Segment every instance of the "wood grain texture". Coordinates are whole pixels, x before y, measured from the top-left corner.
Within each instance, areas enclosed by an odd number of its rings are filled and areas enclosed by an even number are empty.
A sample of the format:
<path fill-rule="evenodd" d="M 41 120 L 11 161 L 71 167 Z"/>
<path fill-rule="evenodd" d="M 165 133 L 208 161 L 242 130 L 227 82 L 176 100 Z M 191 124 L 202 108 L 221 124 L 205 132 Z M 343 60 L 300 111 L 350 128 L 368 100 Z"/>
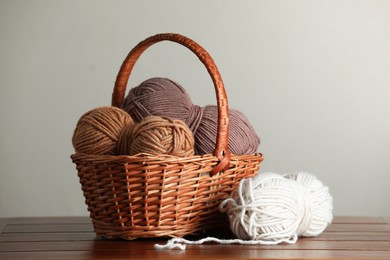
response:
<path fill-rule="evenodd" d="M 0 219 L 0 259 L 147 259 L 240 259 L 390 259 L 390 227 L 389 218 L 375 217 L 335 217 L 334 222 L 319 236 L 312 238 L 300 238 L 296 244 L 292 245 L 285 244 L 269 246 L 232 245 L 223 245 L 211 244 L 187 246 L 186 251 L 172 250 L 154 250 L 154 243 L 164 244 L 167 239 L 140 239 L 133 241 L 128 241 L 120 239 L 110 240 L 95 237 L 90 219 L 85 217 L 77 218 L 22 218 Z"/>

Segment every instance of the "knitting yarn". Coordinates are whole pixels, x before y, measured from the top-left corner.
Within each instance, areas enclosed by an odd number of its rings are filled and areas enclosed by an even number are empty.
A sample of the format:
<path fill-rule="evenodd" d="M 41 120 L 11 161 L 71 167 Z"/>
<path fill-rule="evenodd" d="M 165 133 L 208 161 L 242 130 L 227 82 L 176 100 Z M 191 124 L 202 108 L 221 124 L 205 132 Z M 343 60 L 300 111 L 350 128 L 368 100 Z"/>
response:
<path fill-rule="evenodd" d="M 228 147 L 231 153 L 239 155 L 246 154 L 252 154 L 256 152 L 260 142 L 260 140 L 249 121 L 243 113 L 235 109 L 229 109 L 229 128 Z M 211 153 L 215 148 L 217 132 L 218 132 L 218 124 L 217 120 L 218 114 L 218 107 L 214 105 L 208 105 L 202 108 L 203 114 L 198 127 L 195 133 L 195 150 L 196 154 L 204 154 Z"/>
<path fill-rule="evenodd" d="M 72 143 L 74 148 L 77 153 L 84 153 L 98 155 L 114 155 L 116 151 L 118 141 L 120 134 L 125 126 L 134 123 L 130 115 L 121 109 L 114 107 L 107 106 L 105 107 L 100 107 L 93 109 L 82 115 L 78 121 L 72 137 Z"/>
<path fill-rule="evenodd" d="M 281 242 L 294 243 L 299 236 L 312 236 L 320 234 L 332 220 L 332 198 L 328 192 L 328 188 L 312 175 L 306 173 L 290 174 L 285 177 L 274 173 L 265 173 L 255 177 L 241 180 L 238 189 L 233 192 L 230 197 L 222 202 L 220 206 L 220 210 L 227 213 L 232 231 L 238 238 L 246 240 L 254 240 L 263 241 L 276 244 Z M 320 189 L 316 193 L 314 189 Z"/>
<path fill-rule="evenodd" d="M 311 216 L 307 226 L 302 230 L 297 232 L 303 236 L 308 237 L 316 236 L 320 234 L 327 226 L 330 222 L 332 218 L 332 200 L 329 194 L 329 189 L 319 180 L 313 175 L 308 173 L 302 172 L 296 173 L 290 173 L 283 176 L 287 179 L 293 180 L 297 183 L 304 189 L 308 202 L 310 209 Z"/>
<path fill-rule="evenodd" d="M 184 121 L 193 132 L 199 123 L 201 115 L 201 109 L 199 106 L 193 105 L 189 95 L 183 87 L 177 83 L 169 79 L 165 78 L 156 77 L 144 81 L 138 86 L 131 89 L 125 99 L 122 108 L 130 114 L 133 119 L 137 122 L 141 121 L 144 117 L 152 115 L 159 116 L 168 117 Z"/>
<path fill-rule="evenodd" d="M 166 154 L 176 156 L 190 156 L 194 154 L 194 138 L 192 132 L 183 121 L 166 117 L 152 116 L 147 116 L 138 123 L 130 124 L 126 126 L 119 138 L 117 154 L 128 155 L 135 155 L 139 153 L 146 153 L 155 155 L 162 154 Z"/>
<path fill-rule="evenodd" d="M 213 152 L 215 148 L 216 138 L 218 127 L 218 111 L 217 106 L 207 106 L 203 108 L 193 104 L 190 97 L 183 87 L 177 83 L 165 78 L 152 78 L 143 82 L 138 86 L 130 90 L 124 101 L 122 108 L 129 113 L 135 121 L 139 121 L 143 118 L 150 115 L 169 117 L 184 121 L 193 133 L 195 138 L 195 154 L 208 154 Z M 235 109 L 229 109 L 229 134 L 228 147 L 231 153 L 238 155 L 255 153 L 260 143 L 260 140 L 251 124 L 244 114 Z"/>

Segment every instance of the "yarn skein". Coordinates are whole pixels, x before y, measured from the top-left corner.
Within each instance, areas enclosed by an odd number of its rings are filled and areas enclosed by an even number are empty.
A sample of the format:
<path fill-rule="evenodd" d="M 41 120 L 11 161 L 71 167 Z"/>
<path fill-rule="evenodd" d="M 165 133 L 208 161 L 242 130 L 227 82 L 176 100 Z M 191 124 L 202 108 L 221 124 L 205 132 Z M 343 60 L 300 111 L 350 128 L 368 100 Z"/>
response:
<path fill-rule="evenodd" d="M 220 206 L 220 210 L 227 213 L 232 231 L 239 239 L 250 240 L 270 241 L 276 243 L 294 241 L 300 236 L 314 236 L 320 234 L 332 220 L 332 198 L 329 193 L 328 188 L 313 175 L 306 173 L 289 174 L 286 178 L 280 175 L 273 173 L 264 173 L 253 178 L 245 179 L 241 181 L 237 190 L 232 193 L 231 197 L 223 201 Z M 314 189 L 319 189 L 319 192 L 313 192 Z"/>
<path fill-rule="evenodd" d="M 231 153 L 238 155 L 255 153 L 260 143 L 260 140 L 249 121 L 243 113 L 235 109 L 229 108 L 229 128 L 228 147 Z M 218 130 L 218 124 L 217 119 L 218 111 L 218 107 L 214 105 L 208 105 L 202 108 L 203 114 L 198 127 L 195 133 L 195 150 L 196 154 L 204 154 L 211 153 L 215 148 L 216 138 Z"/>
<path fill-rule="evenodd" d="M 77 153 L 82 153 L 98 155 L 115 155 L 118 140 L 121 133 L 125 126 L 134 123 L 130 115 L 121 109 L 114 107 L 106 106 L 104 107 L 99 107 L 91 110 L 82 115 L 78 121 L 72 137 L 72 143 L 74 148 Z"/>
<path fill-rule="evenodd" d="M 308 173 L 302 172 L 297 173 L 290 173 L 283 176 L 287 179 L 293 180 L 304 188 L 307 199 L 310 206 L 310 222 L 308 219 L 308 226 L 302 230 L 299 230 L 298 233 L 306 237 L 310 237 L 319 235 L 327 226 L 330 222 L 332 218 L 332 200 L 329 194 L 329 189 L 319 180 L 313 175 Z"/>
<path fill-rule="evenodd" d="M 117 154 L 122 155 L 135 155 L 141 153 L 146 153 L 154 155 L 165 154 L 176 156 L 192 156 L 194 153 L 194 138 L 192 132 L 183 121 L 166 117 L 152 116 L 147 116 L 141 120 L 141 122 L 127 125 L 120 136 L 118 143 L 118 150 Z"/>
<path fill-rule="evenodd" d="M 169 79 L 165 78 L 156 77 L 144 81 L 138 86 L 131 89 L 125 99 L 122 108 L 130 114 L 134 121 L 139 122 L 145 117 L 150 115 L 168 117 L 181 120 L 185 122 L 193 132 L 198 127 L 202 113 L 201 107 L 193 104 L 189 95 L 183 87 L 177 83 Z"/>
<path fill-rule="evenodd" d="M 190 97 L 183 87 L 174 81 L 164 78 L 152 78 L 143 82 L 138 86 L 130 90 L 124 101 L 122 108 L 129 113 L 134 120 L 138 121 L 147 116 L 152 115 L 170 117 L 184 121 L 193 133 L 195 138 L 195 154 L 208 154 L 213 152 L 215 148 L 217 131 L 218 131 L 218 107 L 212 105 L 201 107 L 193 104 Z M 254 129 L 244 114 L 234 109 L 229 109 L 229 134 L 228 147 L 231 153 L 238 155 L 255 153 L 260 143 L 260 140 Z"/>

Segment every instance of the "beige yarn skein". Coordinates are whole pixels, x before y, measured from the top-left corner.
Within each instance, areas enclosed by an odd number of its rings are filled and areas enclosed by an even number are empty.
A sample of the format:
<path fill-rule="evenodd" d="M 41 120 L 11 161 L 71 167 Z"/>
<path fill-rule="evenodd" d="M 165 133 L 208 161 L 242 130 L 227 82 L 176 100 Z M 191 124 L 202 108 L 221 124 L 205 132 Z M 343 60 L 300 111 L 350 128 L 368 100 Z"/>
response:
<path fill-rule="evenodd" d="M 133 124 L 133 120 L 129 114 L 121 109 L 109 106 L 99 107 L 91 110 L 82 115 L 78 121 L 72 138 L 72 143 L 76 152 L 97 155 L 115 155 L 120 134 L 126 125 L 130 125 Z"/>
<path fill-rule="evenodd" d="M 146 153 L 154 155 L 165 154 L 176 156 L 190 156 L 194 154 L 194 138 L 192 132 L 182 120 L 174 119 L 166 117 L 154 116 L 149 116 L 144 118 L 138 123 L 127 125 L 124 129 L 118 141 L 118 155 L 135 155 L 141 153 Z"/>

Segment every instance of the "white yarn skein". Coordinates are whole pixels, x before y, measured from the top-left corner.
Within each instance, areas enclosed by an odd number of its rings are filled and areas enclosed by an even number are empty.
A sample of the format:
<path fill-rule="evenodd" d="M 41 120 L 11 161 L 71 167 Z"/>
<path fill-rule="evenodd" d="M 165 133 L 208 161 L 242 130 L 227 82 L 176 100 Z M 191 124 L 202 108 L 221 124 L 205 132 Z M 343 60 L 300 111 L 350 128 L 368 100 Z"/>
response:
<path fill-rule="evenodd" d="M 252 178 L 242 180 L 237 190 L 231 194 L 230 198 L 222 202 L 220 206 L 220 210 L 228 215 L 232 232 L 240 239 L 266 241 L 276 244 L 283 242 L 295 242 L 298 236 L 311 236 L 320 234 L 326 226 L 332 219 L 332 199 L 328 191 L 327 187 L 323 186 L 321 182 L 313 176 L 305 173 L 300 173 L 296 179 L 293 174 L 285 177 L 278 174 L 272 173 L 265 173 Z M 319 188 L 319 192 L 314 192 L 315 188 Z M 319 209 L 313 214 L 313 209 Z"/>
<path fill-rule="evenodd" d="M 333 217 L 332 213 L 333 207 L 333 201 L 331 196 L 330 196 L 328 187 L 326 186 L 319 180 L 313 175 L 305 172 L 300 172 L 296 173 L 290 173 L 283 176 L 287 179 L 293 180 L 303 186 L 305 190 L 310 208 L 310 212 L 311 214 L 309 223 L 307 228 L 299 232 L 302 236 L 309 237 L 317 236 L 324 231 L 327 226 L 331 223 Z"/>

